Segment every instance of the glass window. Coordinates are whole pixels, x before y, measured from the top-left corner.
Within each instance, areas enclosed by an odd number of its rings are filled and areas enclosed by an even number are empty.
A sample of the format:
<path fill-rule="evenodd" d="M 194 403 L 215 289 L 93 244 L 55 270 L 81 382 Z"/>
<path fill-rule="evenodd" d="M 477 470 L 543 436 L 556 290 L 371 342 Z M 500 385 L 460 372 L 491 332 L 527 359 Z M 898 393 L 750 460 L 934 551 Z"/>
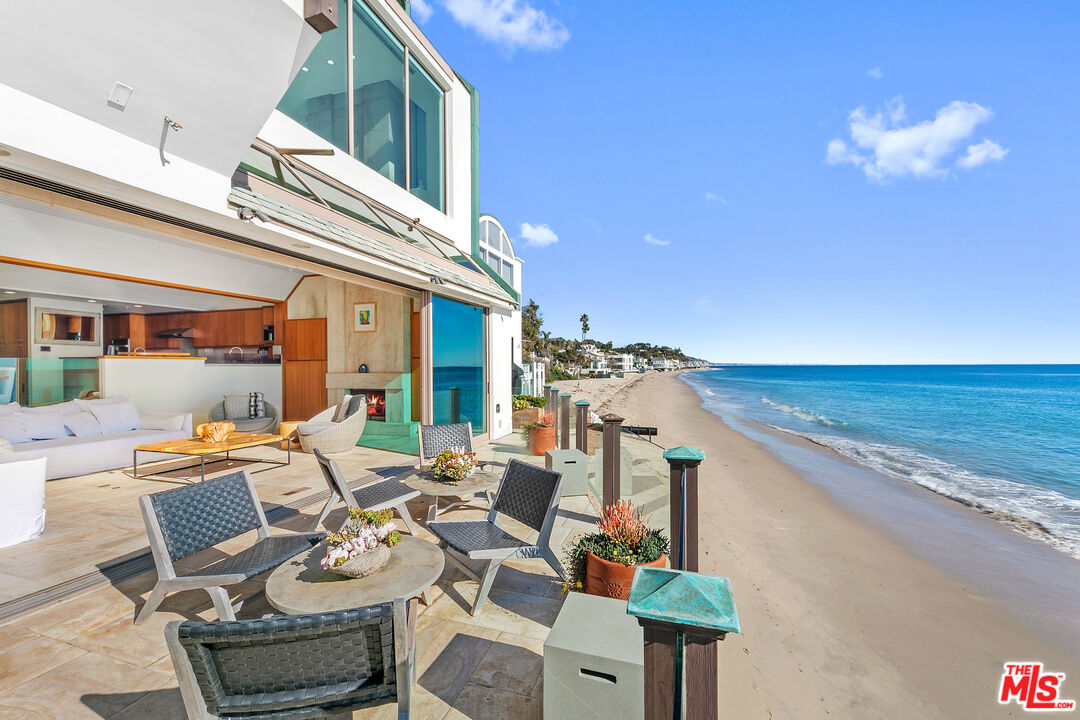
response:
<path fill-rule="evenodd" d="M 385 27 L 366 5 L 359 0 L 353 4 L 352 26 L 353 36 L 354 128 L 354 156 L 359 160 L 400 186 L 405 187 L 404 86 L 404 47 Z"/>
<path fill-rule="evenodd" d="M 283 187 L 291 191 L 306 197 L 312 197 L 290 168 L 278 159 L 256 149 L 252 147 L 247 150 L 240 164 L 240 169 Z"/>
<path fill-rule="evenodd" d="M 337 147 L 348 151 L 347 52 L 347 35 L 343 26 L 323 34 L 315 47 L 278 105 L 278 109 Z M 338 18 L 347 17 L 348 0 L 338 0 Z"/>
<path fill-rule="evenodd" d="M 410 98 L 410 191 L 438 209 L 443 210 L 443 91 L 420 65 L 410 58 L 409 94 Z"/>
<path fill-rule="evenodd" d="M 484 309 L 436 296 L 432 298 L 433 381 L 434 423 L 471 422 L 475 434 L 485 432 L 484 360 L 485 356 Z"/>

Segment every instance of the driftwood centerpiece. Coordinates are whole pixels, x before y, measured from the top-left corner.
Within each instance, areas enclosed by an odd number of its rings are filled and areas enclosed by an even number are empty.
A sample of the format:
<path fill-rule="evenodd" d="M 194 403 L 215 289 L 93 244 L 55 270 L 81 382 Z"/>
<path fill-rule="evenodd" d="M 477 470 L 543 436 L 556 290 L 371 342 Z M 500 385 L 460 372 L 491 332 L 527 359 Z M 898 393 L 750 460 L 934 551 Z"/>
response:
<path fill-rule="evenodd" d="M 223 442 L 234 431 L 236 426 L 233 422 L 225 421 L 211 422 L 198 425 L 195 430 L 197 436 L 204 442 L 210 444 L 217 444 Z"/>

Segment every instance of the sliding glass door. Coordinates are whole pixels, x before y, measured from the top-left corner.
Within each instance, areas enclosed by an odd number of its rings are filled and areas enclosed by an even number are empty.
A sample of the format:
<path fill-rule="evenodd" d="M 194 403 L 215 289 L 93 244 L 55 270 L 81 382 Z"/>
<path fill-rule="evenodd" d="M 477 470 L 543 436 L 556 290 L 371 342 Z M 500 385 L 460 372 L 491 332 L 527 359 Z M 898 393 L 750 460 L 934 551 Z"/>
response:
<path fill-rule="evenodd" d="M 486 429 L 485 406 L 485 314 L 483 308 L 460 303 L 440 297 L 432 297 L 433 379 L 433 419 L 436 424 L 464 422 L 471 422 L 474 434 L 484 433 Z"/>

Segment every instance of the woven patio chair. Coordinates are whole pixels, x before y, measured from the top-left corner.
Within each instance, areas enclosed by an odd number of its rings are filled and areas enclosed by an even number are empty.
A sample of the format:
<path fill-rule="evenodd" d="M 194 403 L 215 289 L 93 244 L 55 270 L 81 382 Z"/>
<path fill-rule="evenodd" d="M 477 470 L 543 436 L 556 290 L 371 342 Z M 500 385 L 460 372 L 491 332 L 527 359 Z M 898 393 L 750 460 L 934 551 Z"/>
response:
<path fill-rule="evenodd" d="M 331 511 L 341 502 L 345 502 L 348 507 L 356 507 L 366 510 L 376 511 L 388 508 L 394 508 L 402 518 L 410 534 L 415 536 L 416 532 L 406 502 L 420 495 L 419 491 L 413 489 L 394 478 L 383 479 L 352 491 L 334 460 L 326 457 L 318 448 L 314 453 L 330 492 L 330 496 L 310 530 L 316 530 Z"/>
<path fill-rule="evenodd" d="M 415 669 L 415 630 L 416 600 L 399 599 L 379 605 L 310 615 L 278 615 L 255 620 L 205 622 L 197 621 L 169 622 L 164 632 L 188 718 L 255 718 L 259 720 L 337 717 L 352 717 L 352 711 L 396 702 L 398 720 L 408 720 Z"/>
<path fill-rule="evenodd" d="M 346 397 L 344 404 L 331 406 L 308 421 L 297 426 L 297 434 L 303 452 L 312 453 L 317 449 L 325 454 L 343 452 L 353 449 L 364 431 L 368 417 L 366 402 L 360 401 L 359 407 L 352 408 L 352 414 L 335 421 L 343 412 L 342 405 L 350 404 L 350 397 Z"/>
<path fill-rule="evenodd" d="M 470 613 L 474 616 L 480 612 L 486 600 L 497 572 L 503 562 L 517 558 L 543 558 L 559 577 L 565 577 L 563 569 L 550 545 L 550 538 L 562 491 L 564 474 L 512 459 L 505 470 L 499 490 L 486 520 L 456 521 L 437 520 L 428 523 L 428 529 L 438 537 L 448 559 L 480 585 Z M 515 537 L 497 525 L 496 520 L 501 513 L 539 532 L 536 541 L 532 542 Z M 467 560 L 484 560 L 484 568 L 479 574 L 466 564 Z"/>
<path fill-rule="evenodd" d="M 273 404 L 264 401 L 265 415 L 260 418 L 254 418 L 231 420 L 235 425 L 237 432 L 264 433 L 262 432 L 272 433 L 276 431 L 279 420 L 279 412 Z M 210 408 L 208 415 L 209 421 L 216 422 L 227 420 L 224 401 L 220 401 Z"/>
<path fill-rule="evenodd" d="M 473 452 L 471 422 L 464 423 L 433 425 L 420 425 L 419 430 L 419 448 L 420 470 L 425 470 L 425 460 L 432 460 L 445 450 L 464 447 L 467 452 Z"/>
<path fill-rule="evenodd" d="M 325 537 L 326 533 L 272 534 L 249 473 L 243 470 L 195 484 L 140 497 L 139 502 L 158 576 L 157 582 L 135 620 L 136 625 L 141 624 L 155 611 L 169 592 L 202 588 L 209 594 L 220 619 L 231 620 L 235 617 L 225 586 L 233 585 L 273 569 L 287 560 L 314 547 Z M 184 575 L 178 576 L 173 563 L 252 530 L 257 530 L 257 542 L 242 551 Z"/>

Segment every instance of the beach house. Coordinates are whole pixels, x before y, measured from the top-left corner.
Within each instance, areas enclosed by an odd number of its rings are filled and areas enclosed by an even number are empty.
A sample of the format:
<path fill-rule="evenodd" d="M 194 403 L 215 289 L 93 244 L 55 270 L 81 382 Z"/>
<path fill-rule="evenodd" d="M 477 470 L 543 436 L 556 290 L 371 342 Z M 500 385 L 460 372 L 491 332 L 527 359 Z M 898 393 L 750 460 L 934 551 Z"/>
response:
<path fill-rule="evenodd" d="M 632 372 L 635 368 L 635 358 L 633 354 L 625 353 L 611 355 L 607 359 L 607 364 L 612 370 L 620 372 Z"/>
<path fill-rule="evenodd" d="M 430 44 L 401 3 L 390 0 L 241 0 L 220 4 L 136 3 L 124 13 L 104 13 L 92 4 L 63 0 L 7 7 L 0 38 L 0 335 L 1 400 L 44 406 L 94 392 L 131 397 L 142 411 L 184 411 L 203 422 L 224 394 L 260 391 L 284 421 L 304 421 L 351 393 L 365 393 L 370 417 L 359 444 L 403 450 L 414 448 L 418 423 L 471 422 L 474 433 L 495 438 L 511 431 L 511 387 L 520 356 L 520 263 L 501 224 L 478 208 L 478 93 Z"/>

